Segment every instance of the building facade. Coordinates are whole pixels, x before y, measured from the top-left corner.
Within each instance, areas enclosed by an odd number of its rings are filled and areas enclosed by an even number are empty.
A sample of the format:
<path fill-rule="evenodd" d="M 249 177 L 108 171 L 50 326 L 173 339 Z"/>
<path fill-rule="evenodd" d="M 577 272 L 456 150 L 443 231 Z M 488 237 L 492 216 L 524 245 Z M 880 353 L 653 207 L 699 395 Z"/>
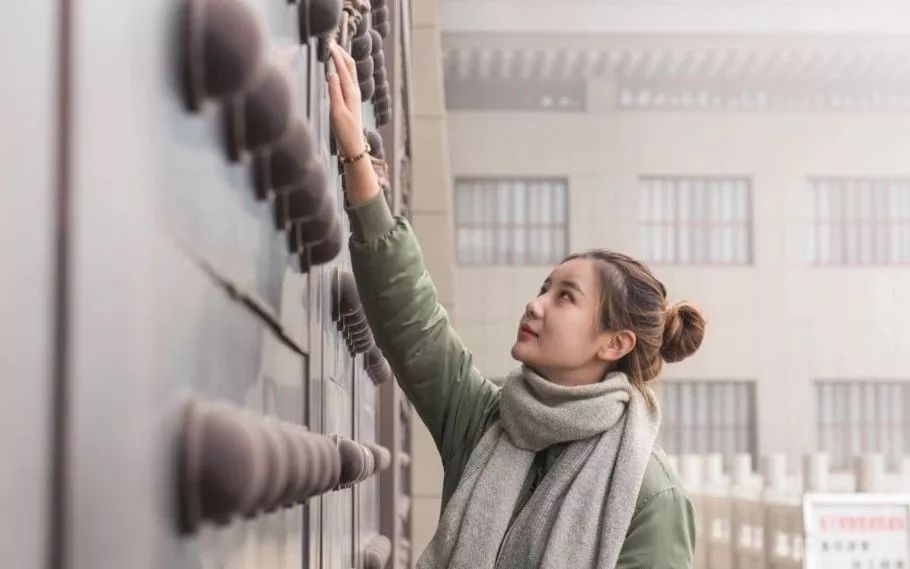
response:
<path fill-rule="evenodd" d="M 882 452 L 891 464 L 910 452 L 907 387 L 910 375 L 910 141 L 910 37 L 899 23 L 903 9 L 885 3 L 677 2 L 574 1 L 556 4 L 505 0 L 443 0 L 428 17 L 440 27 L 450 181 L 435 188 L 416 187 L 415 200 L 431 201 L 452 223 L 417 229 L 423 245 L 450 251 L 452 264 L 433 274 L 454 312 L 456 327 L 485 376 L 502 378 L 516 365 L 509 355 L 519 318 L 554 263 L 569 252 L 604 246 L 645 260 L 668 289 L 671 301 L 692 300 L 707 314 L 708 332 L 700 351 L 689 360 L 666 367 L 658 385 L 664 416 L 662 442 L 669 453 L 751 453 L 756 460 L 769 453 L 827 452 L 836 468 L 860 452 Z M 415 548 L 420 549 L 432 533 L 442 476 L 434 458 L 423 460 L 414 481 L 416 509 Z M 432 443 L 418 430 L 413 443 L 421 457 L 433 457 Z"/>

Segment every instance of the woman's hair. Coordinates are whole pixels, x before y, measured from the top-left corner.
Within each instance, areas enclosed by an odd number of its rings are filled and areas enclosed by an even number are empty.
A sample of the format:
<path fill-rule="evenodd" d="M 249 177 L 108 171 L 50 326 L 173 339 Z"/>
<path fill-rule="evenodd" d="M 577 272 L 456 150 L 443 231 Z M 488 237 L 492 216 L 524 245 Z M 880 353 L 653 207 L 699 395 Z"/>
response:
<path fill-rule="evenodd" d="M 604 330 L 630 330 L 636 335 L 636 343 L 632 351 L 619 360 L 616 370 L 625 372 L 633 385 L 641 391 L 650 405 L 654 404 L 652 393 L 644 385 L 660 375 L 664 362 L 671 363 L 680 361 L 692 355 L 700 346 L 705 333 L 705 319 L 696 307 L 686 302 L 669 306 L 665 287 L 644 264 L 626 255 L 603 249 L 598 249 L 571 255 L 564 260 L 591 259 L 598 268 L 601 285 L 600 322 Z"/>

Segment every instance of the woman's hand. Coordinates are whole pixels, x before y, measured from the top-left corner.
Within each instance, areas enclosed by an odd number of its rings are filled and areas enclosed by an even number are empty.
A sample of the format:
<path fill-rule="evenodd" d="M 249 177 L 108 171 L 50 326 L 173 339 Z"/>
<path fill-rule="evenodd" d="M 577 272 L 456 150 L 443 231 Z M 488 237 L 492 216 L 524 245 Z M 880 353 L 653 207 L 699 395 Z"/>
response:
<path fill-rule="evenodd" d="M 333 41 L 330 46 L 331 54 L 335 69 L 328 74 L 327 78 L 330 103 L 330 115 L 332 130 L 340 151 L 344 157 L 354 157 L 365 150 L 361 110 L 361 94 L 356 77 L 356 68 L 354 59 L 337 44 Z"/>
<path fill-rule="evenodd" d="M 332 129 L 339 151 L 343 157 L 352 158 L 365 152 L 366 146 L 362 123 L 362 111 L 361 94 L 357 80 L 355 61 L 339 46 L 333 41 L 330 48 L 335 70 L 328 74 L 327 79 L 330 102 L 330 117 Z M 348 203 L 353 206 L 368 202 L 379 193 L 379 186 L 370 156 L 364 156 L 353 162 L 345 164 L 346 192 Z"/>

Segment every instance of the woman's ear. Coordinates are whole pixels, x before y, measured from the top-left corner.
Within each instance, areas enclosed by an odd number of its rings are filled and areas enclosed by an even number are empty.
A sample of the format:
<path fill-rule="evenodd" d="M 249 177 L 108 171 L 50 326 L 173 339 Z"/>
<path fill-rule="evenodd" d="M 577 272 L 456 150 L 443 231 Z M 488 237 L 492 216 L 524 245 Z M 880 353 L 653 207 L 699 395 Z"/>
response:
<path fill-rule="evenodd" d="M 613 362 L 617 361 L 632 351 L 636 344 L 636 336 L 631 330 L 621 330 L 616 332 L 605 332 L 602 344 L 597 353 L 598 358 L 604 361 Z"/>

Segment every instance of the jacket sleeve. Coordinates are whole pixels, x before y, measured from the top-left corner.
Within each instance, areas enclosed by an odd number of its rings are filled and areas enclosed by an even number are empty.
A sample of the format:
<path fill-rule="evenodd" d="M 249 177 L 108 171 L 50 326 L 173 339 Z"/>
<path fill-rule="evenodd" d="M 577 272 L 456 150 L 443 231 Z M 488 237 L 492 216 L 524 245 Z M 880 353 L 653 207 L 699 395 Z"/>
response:
<path fill-rule="evenodd" d="M 416 237 L 406 219 L 393 217 L 381 193 L 371 201 L 348 210 L 352 227 L 350 246 L 352 264 L 364 310 L 378 345 L 386 356 L 402 388 L 431 433 L 446 465 L 452 456 L 474 446 L 483 433 L 487 417 L 498 402 L 498 388 L 479 373 L 472 365 L 472 356 L 450 325 L 448 314 L 438 301 L 436 289 L 425 267 Z"/>
<path fill-rule="evenodd" d="M 649 499 L 634 515 L 615 569 L 689 569 L 692 563 L 696 535 L 695 530 L 694 511 L 690 502 L 679 488 L 668 488 Z"/>

